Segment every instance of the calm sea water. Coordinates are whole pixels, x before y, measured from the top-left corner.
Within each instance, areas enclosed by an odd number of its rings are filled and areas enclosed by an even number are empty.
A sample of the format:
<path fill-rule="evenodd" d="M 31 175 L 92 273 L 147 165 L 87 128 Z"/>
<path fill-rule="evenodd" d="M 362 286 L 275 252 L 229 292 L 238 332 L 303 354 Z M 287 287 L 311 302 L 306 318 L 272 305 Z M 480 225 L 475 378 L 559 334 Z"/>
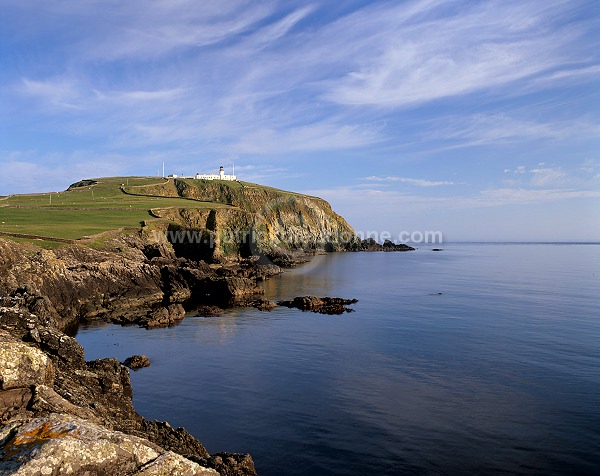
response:
<path fill-rule="evenodd" d="M 201 440 L 210 452 L 225 451 L 251 452 L 260 475 L 556 474 L 600 474 L 600 245 L 495 244 L 446 244 L 442 253 L 423 248 L 411 253 L 352 253 L 324 256 L 265 284 L 268 298 L 277 299 L 309 294 L 357 298 L 355 312 L 341 316 L 326 316 L 281 308 L 269 313 L 250 309 L 231 310 L 217 318 L 190 317 L 174 328 L 151 330 L 110 326 L 81 328 L 76 336 L 90 359 L 113 356 L 122 360 L 133 354 L 147 354 L 153 365 L 132 374 L 136 410 L 149 419 L 167 420 L 174 426 L 183 426 Z"/>

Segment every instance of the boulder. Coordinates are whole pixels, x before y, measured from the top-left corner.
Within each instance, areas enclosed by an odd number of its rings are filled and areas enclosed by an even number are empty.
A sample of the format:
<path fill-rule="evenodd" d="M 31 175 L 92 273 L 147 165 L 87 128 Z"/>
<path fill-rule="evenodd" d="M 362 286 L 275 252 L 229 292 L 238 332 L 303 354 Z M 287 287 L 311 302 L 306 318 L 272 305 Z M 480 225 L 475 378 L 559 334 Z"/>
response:
<path fill-rule="evenodd" d="M 52 361 L 45 353 L 38 349 L 25 343 L 13 341 L 2 341 L 0 344 L 0 390 L 8 390 L 18 388 L 28 388 L 34 385 L 52 385 L 54 378 L 54 373 Z"/>
<path fill-rule="evenodd" d="M 0 448 L 4 455 L 1 475 L 49 475 L 70 474 L 77 475 L 98 474 L 115 475 L 119 474 L 144 475 L 218 476 L 215 470 L 206 468 L 175 453 L 166 451 L 146 440 L 117 431 L 112 431 L 74 416 L 59 414 L 51 414 L 47 416 L 26 421 L 13 422 L 0 430 Z"/>
<path fill-rule="evenodd" d="M 150 366 L 150 361 L 146 355 L 135 355 L 127 358 L 123 363 L 123 365 L 134 370 Z"/>

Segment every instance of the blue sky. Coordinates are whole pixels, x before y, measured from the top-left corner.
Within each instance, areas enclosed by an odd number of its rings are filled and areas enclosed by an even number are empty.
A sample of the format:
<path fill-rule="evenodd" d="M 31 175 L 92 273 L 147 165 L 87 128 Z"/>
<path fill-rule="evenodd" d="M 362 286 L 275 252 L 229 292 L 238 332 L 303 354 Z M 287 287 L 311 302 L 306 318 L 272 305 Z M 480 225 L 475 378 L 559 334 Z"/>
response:
<path fill-rule="evenodd" d="M 359 231 L 389 231 L 393 237 L 402 231 L 442 231 L 446 240 L 600 240 L 600 8 L 597 0 L 398 0 L 394 1 L 148 0 L 0 0 L 0 168 L 0 194 L 61 190 L 80 178 L 114 175 L 154 175 L 166 161 L 167 173 L 213 172 L 220 164 L 229 169 L 234 162 L 240 179 L 322 196 Z"/>

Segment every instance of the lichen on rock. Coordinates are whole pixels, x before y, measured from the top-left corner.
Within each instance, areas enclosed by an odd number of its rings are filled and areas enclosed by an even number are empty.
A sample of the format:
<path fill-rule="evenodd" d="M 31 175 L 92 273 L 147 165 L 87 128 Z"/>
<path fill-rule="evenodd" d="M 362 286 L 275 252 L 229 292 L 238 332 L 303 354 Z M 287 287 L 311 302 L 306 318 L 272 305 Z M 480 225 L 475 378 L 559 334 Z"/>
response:
<path fill-rule="evenodd" d="M 27 422 L 17 421 L 0 430 L 3 452 L 1 475 L 40 475 L 82 474 L 117 474 L 156 476 L 160 475 L 211 476 L 219 475 L 216 471 L 205 468 L 173 452 L 167 452 L 141 438 L 110 430 L 73 416 L 60 414 L 51 414 L 46 417 L 36 418 Z"/>

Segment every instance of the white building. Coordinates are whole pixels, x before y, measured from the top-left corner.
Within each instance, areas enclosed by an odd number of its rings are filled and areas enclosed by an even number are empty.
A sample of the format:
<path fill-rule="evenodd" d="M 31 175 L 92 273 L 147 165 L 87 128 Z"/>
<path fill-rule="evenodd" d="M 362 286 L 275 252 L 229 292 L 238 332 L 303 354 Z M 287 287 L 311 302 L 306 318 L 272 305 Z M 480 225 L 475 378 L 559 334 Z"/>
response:
<path fill-rule="evenodd" d="M 169 176 L 169 178 L 180 178 L 187 179 L 185 178 L 200 180 L 217 180 L 232 181 L 236 181 L 237 179 L 236 175 L 231 175 L 225 174 L 224 168 L 225 167 L 221 166 L 218 174 L 201 174 L 197 173 L 193 176 L 179 176 L 174 174 Z"/>
<path fill-rule="evenodd" d="M 196 174 L 194 178 L 198 180 L 217 180 L 236 181 L 237 177 L 234 175 L 229 175 L 225 174 L 224 168 L 225 167 L 221 166 L 218 174 Z"/>

